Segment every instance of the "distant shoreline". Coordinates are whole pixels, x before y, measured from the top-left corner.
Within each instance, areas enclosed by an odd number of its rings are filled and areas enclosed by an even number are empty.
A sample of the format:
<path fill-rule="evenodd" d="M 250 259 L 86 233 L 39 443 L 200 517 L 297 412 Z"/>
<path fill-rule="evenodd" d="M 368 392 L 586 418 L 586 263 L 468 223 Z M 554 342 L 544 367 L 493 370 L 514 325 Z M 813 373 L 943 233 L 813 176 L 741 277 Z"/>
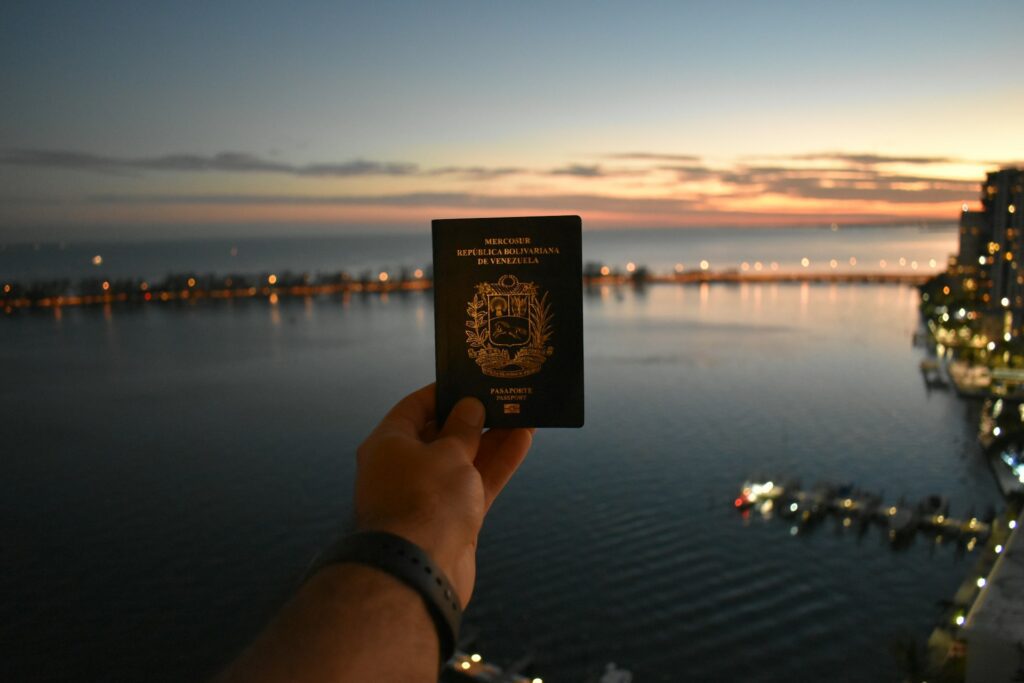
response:
<path fill-rule="evenodd" d="M 306 298 L 350 294 L 380 294 L 432 290 L 433 282 L 423 275 L 392 279 L 382 272 L 376 281 L 354 280 L 340 274 L 326 281 L 310 282 L 308 276 L 274 275 L 242 280 L 238 275 L 221 278 L 206 276 L 201 280 L 194 276 L 169 276 L 163 283 L 153 284 L 139 280 L 90 280 L 80 283 L 77 290 L 71 290 L 68 281 L 23 284 L 7 283 L 0 285 L 0 309 L 9 315 L 21 310 L 126 304 L 148 304 L 210 300 L 265 299 L 271 304 L 277 304 L 281 298 Z M 582 277 L 586 288 L 660 285 L 755 284 L 881 284 L 919 286 L 931 278 L 931 273 L 786 271 L 752 272 L 702 270 L 668 275 L 658 275 L 642 272 Z"/>

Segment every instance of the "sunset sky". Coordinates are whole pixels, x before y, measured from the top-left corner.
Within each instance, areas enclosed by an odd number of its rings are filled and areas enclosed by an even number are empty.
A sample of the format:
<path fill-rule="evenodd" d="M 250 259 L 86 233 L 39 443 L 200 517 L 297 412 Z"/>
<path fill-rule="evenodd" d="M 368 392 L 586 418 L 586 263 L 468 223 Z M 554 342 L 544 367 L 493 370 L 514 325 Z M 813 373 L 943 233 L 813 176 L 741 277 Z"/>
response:
<path fill-rule="evenodd" d="M 417 230 L 435 217 L 580 213 L 587 228 L 795 225 L 955 220 L 962 201 L 974 202 L 985 171 L 1024 160 L 1024 93 L 1019 74 L 1024 2 L 856 2 L 527 3 L 13 2 L 0 8 L 0 238 L 13 240 Z"/>

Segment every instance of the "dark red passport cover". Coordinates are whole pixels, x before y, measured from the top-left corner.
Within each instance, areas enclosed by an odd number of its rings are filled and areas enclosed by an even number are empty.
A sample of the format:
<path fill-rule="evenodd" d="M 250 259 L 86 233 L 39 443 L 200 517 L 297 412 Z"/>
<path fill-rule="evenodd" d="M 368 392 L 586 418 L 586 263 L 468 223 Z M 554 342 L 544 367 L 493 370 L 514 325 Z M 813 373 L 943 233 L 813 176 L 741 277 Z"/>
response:
<path fill-rule="evenodd" d="M 442 424 L 456 401 L 465 396 L 479 397 L 486 409 L 488 427 L 582 427 L 584 419 L 581 219 L 577 216 L 528 217 L 433 220 L 432 226 L 438 423 Z"/>

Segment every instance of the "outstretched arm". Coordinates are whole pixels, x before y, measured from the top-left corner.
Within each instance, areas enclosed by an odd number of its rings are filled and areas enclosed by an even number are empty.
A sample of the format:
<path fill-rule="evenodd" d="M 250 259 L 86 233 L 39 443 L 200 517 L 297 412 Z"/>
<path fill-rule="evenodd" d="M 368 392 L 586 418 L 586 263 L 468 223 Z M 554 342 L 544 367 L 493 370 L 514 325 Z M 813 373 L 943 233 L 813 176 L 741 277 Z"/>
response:
<path fill-rule="evenodd" d="M 355 520 L 358 531 L 386 531 L 403 537 L 423 548 L 450 579 L 464 607 L 469 601 L 474 587 L 477 537 L 488 509 L 524 458 L 532 442 L 532 429 L 494 429 L 482 434 L 485 410 L 477 399 L 464 399 L 455 406 L 439 433 L 434 423 L 435 387 L 430 384 L 397 403 L 359 448 L 355 493 Z M 312 577 L 250 648 L 220 677 L 223 682 L 379 681 L 437 681 L 439 645 L 435 627 L 419 594 L 386 573 L 363 565 L 344 563 L 325 568 Z"/>

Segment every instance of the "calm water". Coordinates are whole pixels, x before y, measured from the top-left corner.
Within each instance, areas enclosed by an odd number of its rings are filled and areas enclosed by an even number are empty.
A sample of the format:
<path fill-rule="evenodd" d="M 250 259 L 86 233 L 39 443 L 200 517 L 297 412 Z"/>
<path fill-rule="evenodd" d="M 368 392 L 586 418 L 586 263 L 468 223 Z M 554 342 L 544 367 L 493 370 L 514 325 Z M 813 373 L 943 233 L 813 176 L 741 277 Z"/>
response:
<path fill-rule="evenodd" d="M 862 538 L 827 521 L 811 533 L 793 536 L 786 521 L 741 516 L 729 506 L 742 480 L 754 474 L 851 481 L 895 499 L 942 492 L 960 513 L 999 501 L 990 474 L 976 449 L 967 405 L 947 393 L 926 393 L 917 367 L 922 351 L 911 347 L 917 292 L 900 286 L 726 286 L 596 289 L 586 294 L 587 427 L 540 432 L 528 461 L 492 510 L 481 541 L 479 581 L 466 623 L 484 657 L 506 662 L 532 651 L 537 675 L 552 683 L 592 681 L 609 660 L 634 670 L 637 681 L 888 681 L 898 677 L 893 644 L 902 637 L 926 638 L 938 610 L 967 572 L 974 558 L 921 537 L 905 551 L 891 551 L 876 529 Z M 429 293 L 300 301 L 77 310 L 0 319 L 1 538 L 0 677 L 4 680 L 187 680 L 205 677 L 241 648 L 291 591 L 313 553 L 347 523 L 355 446 L 394 400 L 433 378 L 432 308 Z M 915 232 L 873 249 L 945 257 L 954 235 Z M 636 253 L 677 255 L 689 242 L 653 244 L 638 241 Z M 792 243 L 809 251 L 830 246 Z"/>

